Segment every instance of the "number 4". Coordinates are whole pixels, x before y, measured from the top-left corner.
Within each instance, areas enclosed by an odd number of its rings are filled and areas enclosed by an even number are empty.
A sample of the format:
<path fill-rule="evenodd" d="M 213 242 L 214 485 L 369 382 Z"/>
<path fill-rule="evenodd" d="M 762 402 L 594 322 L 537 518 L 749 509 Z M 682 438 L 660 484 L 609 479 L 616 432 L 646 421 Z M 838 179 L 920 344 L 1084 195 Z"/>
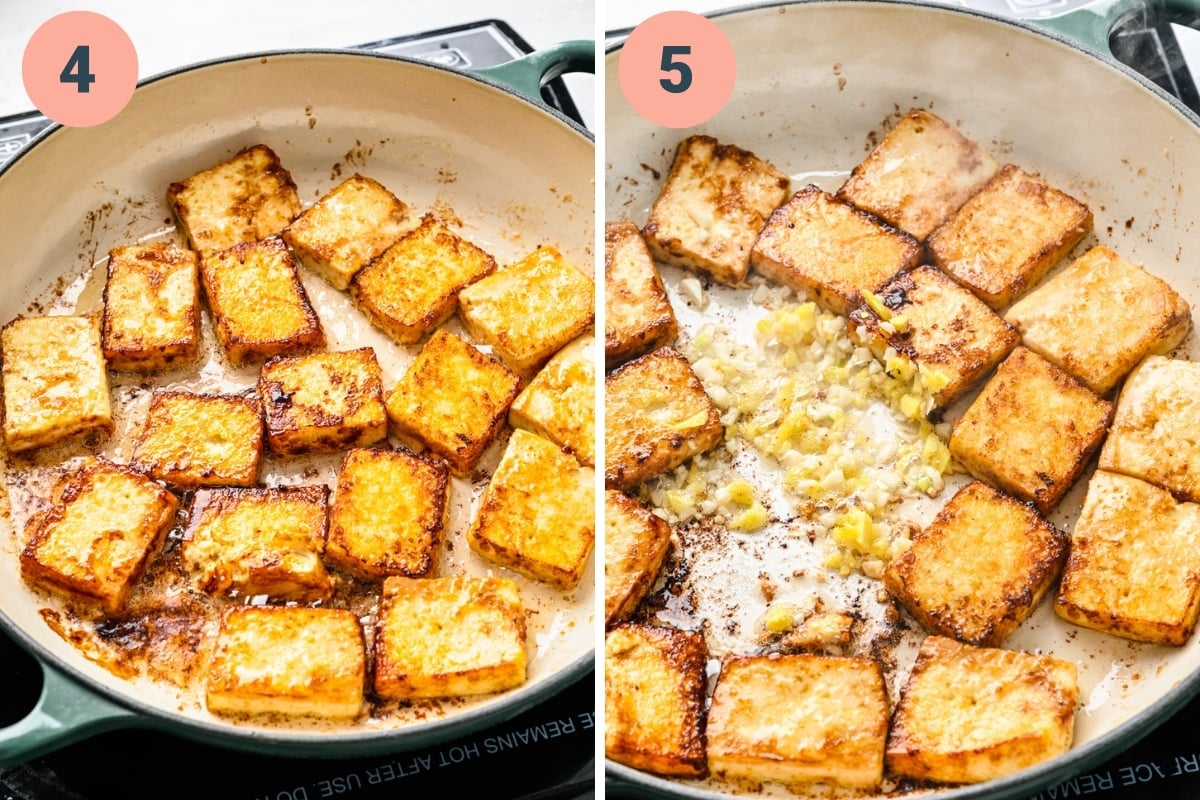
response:
<path fill-rule="evenodd" d="M 661 87 L 668 92 L 675 94 L 686 92 L 692 84 L 692 72 L 689 65 L 681 61 L 676 61 L 674 57 L 681 55 L 691 55 L 691 46 L 664 46 L 663 49 L 660 69 L 664 72 L 678 72 L 677 79 L 673 81 L 667 77 L 659 80 Z"/>
<path fill-rule="evenodd" d="M 86 45 L 77 45 L 59 76 L 61 83 L 76 83 L 77 93 L 89 93 L 91 84 L 96 80 L 96 76 L 90 72 L 90 47 Z"/>

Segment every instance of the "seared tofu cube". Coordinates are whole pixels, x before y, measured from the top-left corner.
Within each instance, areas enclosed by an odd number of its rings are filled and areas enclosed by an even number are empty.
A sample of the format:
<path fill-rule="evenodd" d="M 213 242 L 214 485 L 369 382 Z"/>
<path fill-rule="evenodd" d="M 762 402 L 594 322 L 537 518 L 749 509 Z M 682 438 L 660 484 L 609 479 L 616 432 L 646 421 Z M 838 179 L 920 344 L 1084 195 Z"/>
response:
<path fill-rule="evenodd" d="M 932 635 L 924 640 L 894 715 L 888 739 L 886 763 L 889 771 L 897 776 L 948 783 L 976 783 L 1010 775 L 1061 755 L 1071 747 L 1078 693 L 1076 664 L 1049 656 L 1002 649 L 975 647 Z"/>
<path fill-rule="evenodd" d="M 273 358 L 262 367 L 256 390 L 263 409 L 267 442 L 272 452 L 281 455 L 334 452 L 354 447 L 366 447 L 387 437 L 387 415 L 383 400 L 382 375 L 374 350 L 368 347 L 349 351 L 316 353 L 299 356 Z"/>
<path fill-rule="evenodd" d="M 593 466 L 595 461 L 595 378 L 594 337 L 589 334 L 576 339 L 554 355 L 551 359 L 524 388 L 511 405 L 508 420 L 513 427 L 523 428 L 549 439 L 574 456 L 585 466 Z"/>
<path fill-rule="evenodd" d="M 231 395 L 199 395 L 176 391 L 160 390 L 153 393 L 144 424 L 135 441 L 132 456 L 133 465 L 155 478 L 182 489 L 191 489 L 208 486 L 253 486 L 257 481 L 263 450 L 263 425 L 259 404 L 251 398 Z"/>
<path fill-rule="evenodd" d="M 1175 500 L 1169 492 L 1135 478 L 1098 470 L 1089 482 L 1084 504 L 1072 534 L 1071 549 L 1054 609 L 1061 617 L 1077 624 L 1133 640 L 1173 646 L 1185 645 L 1195 630 L 1200 609 L 1200 505 Z"/>
<path fill-rule="evenodd" d="M 181 547 L 182 563 L 198 589 L 210 595 L 249 597 L 263 595 L 273 600 L 319 601 L 330 597 L 333 584 L 322 563 L 326 535 L 328 487 L 320 485 L 269 488 L 231 488 L 201 489 L 195 493 Z"/>
<path fill-rule="evenodd" d="M 520 379 L 501 364 L 459 337 L 444 330 L 438 330 L 428 340 L 386 399 L 386 408 L 392 431 L 405 444 L 416 451 L 427 451 L 445 460 L 455 474 L 464 477 L 471 475 L 485 451 L 499 433 L 511 404 L 520 391 Z"/>
<path fill-rule="evenodd" d="M 605 381 L 605 448 L 606 464 L 605 483 L 608 488 L 627 490 L 649 478 L 674 468 L 693 456 L 713 448 L 721 441 L 724 431 L 719 412 L 685 357 L 673 348 L 661 348 L 622 365 L 608 375 Z"/>
<path fill-rule="evenodd" d="M 255 715 L 272 714 L 352 721 L 363 713 L 366 672 L 366 658 L 363 632 L 357 617 L 347 609 L 267 606 L 228 606 L 223 609 L 214 654 L 208 670 L 206 685 L 206 703 L 210 712 L 229 715 Z"/>
<path fill-rule="evenodd" d="M 875 788 L 882 780 L 885 743 L 888 731 L 889 701 L 880 665 L 871 659 L 798 654 L 786 655 L 728 657 L 724 662 L 713 695 L 707 723 L 707 752 L 710 771 L 721 778 L 754 782 L 774 782 L 792 785 L 826 781 L 850 788 Z"/>
<path fill-rule="evenodd" d="M 320 321 L 307 296 L 290 253 L 281 238 L 273 238 L 233 247 L 203 259 L 201 263 L 201 278 L 219 342 L 229 362 L 236 367 L 275 356 L 298 353 L 322 347 L 326 341 Z"/>
<path fill-rule="evenodd" d="M 4 434 L 8 450 L 15 453 L 53 444 L 78 436 L 95 434 L 108 435 L 114 428 L 105 361 L 101 346 L 100 326 L 95 318 L 81 316 L 21 317 L 5 326 L 0 337 L 4 402 Z"/>
<path fill-rule="evenodd" d="M 535 434 L 519 429 L 513 431 L 500 462 L 486 488 L 467 535 L 470 548 L 481 557 L 562 590 L 574 589 L 580 582 L 593 549 L 595 532 L 594 470 L 582 466 L 552 442 Z"/>
<path fill-rule="evenodd" d="M 594 318 L 594 287 L 592 279 L 570 263 L 553 247 L 543 246 L 511 265 L 470 285 L 459 294 L 459 314 L 468 333 L 480 342 L 491 346 L 493 353 L 515 372 L 525 378 L 530 377 L 547 362 L 552 355 L 568 343 L 591 329 Z"/>
<path fill-rule="evenodd" d="M 663 775 L 682 777 L 701 777 L 708 773 L 704 731 L 706 692 L 706 665 L 708 654 L 703 634 L 673 628 L 626 623 L 618 625 L 606 634 L 604 670 L 605 694 L 605 753 L 608 758 L 635 768 Z"/>
<path fill-rule="evenodd" d="M 492 256 L 471 242 L 456 234 L 433 215 L 426 214 L 416 229 L 407 233 L 355 276 L 350 285 L 352 297 L 374 325 L 400 344 L 415 343 L 455 313 L 460 292 L 467 286 L 494 272 L 497 266 Z"/>
<path fill-rule="evenodd" d="M 1017 347 L 1001 364 L 961 418 L 954 425 L 949 444 L 950 454 L 977 478 L 1023 500 L 1031 502 L 1044 514 L 1048 514 L 1076 481 L 1093 452 L 1100 446 L 1112 416 L 1112 405 L 1025 347 Z"/>
<path fill-rule="evenodd" d="M 926 388 L 939 387 L 933 393 L 935 407 L 943 408 L 951 404 L 990 372 L 1021 341 L 1018 332 L 970 292 L 932 266 L 921 266 L 898 275 L 881 287 L 870 303 L 865 303 L 852 311 L 848 328 L 851 338 L 868 347 L 891 374 L 903 374 L 915 369 Z M 889 364 L 889 358 L 901 359 L 902 364 Z"/>
<path fill-rule="evenodd" d="M 751 152 L 730 144 L 722 144 L 710 136 L 697 135 L 686 138 L 678 145 L 671 169 L 642 231 L 651 253 L 657 260 L 707 275 L 717 282 L 733 286 L 743 282 L 749 269 L 751 248 L 765 221 L 787 197 L 790 185 L 788 176 Z"/>
<path fill-rule="evenodd" d="M 672 343 L 678 334 L 678 323 L 658 270 L 637 227 L 631 222 L 608 222 L 605 229 L 605 356 L 607 368 L 611 368 L 631 358 Z"/>
<path fill-rule="evenodd" d="M 196 253 L 170 244 L 152 244 L 123 246 L 110 249 L 102 325 L 102 346 L 109 366 L 117 370 L 152 372 L 195 360 L 198 353 L 200 312 L 198 262 Z"/>
<path fill-rule="evenodd" d="M 19 558 L 24 579 L 46 589 L 93 604 L 109 614 L 120 613 L 153 557 L 157 554 L 168 529 L 174 524 L 178 503 L 174 495 L 159 484 L 134 469 L 89 456 L 56 484 L 49 509 L 32 516 L 26 526 L 27 540 Z"/>
<path fill-rule="evenodd" d="M 929 631 L 976 645 L 997 646 L 1032 614 L 1063 567 L 1069 539 L 1029 506 L 976 481 L 962 488 L 939 512 L 931 523 L 914 538 L 911 547 L 890 563 L 883 574 L 884 587 Z"/>
<path fill-rule="evenodd" d="M 381 580 L 389 575 L 424 577 L 431 573 L 435 565 L 436 553 L 448 520 L 450 486 L 448 469 L 440 462 L 402 450 L 355 449 L 347 453 L 341 465 L 331 510 L 326 555 L 329 562 L 365 580 Z"/>
<path fill-rule="evenodd" d="M 374 638 L 374 692 L 386 701 L 490 694 L 518 686 L 526 681 L 526 637 L 525 612 L 516 583 L 506 578 L 466 576 L 416 579 L 396 576 L 384 580 Z"/>
<path fill-rule="evenodd" d="M 605 493 L 605 567 L 605 626 L 609 627 L 632 614 L 651 589 L 660 572 L 671 545 L 671 527 L 666 521 L 653 513 L 645 506 L 621 492 L 609 489 Z"/>
<path fill-rule="evenodd" d="M 1200 383 L 1200 363 L 1151 355 L 1142 361 L 1127 378 L 1118 398 L 1111 431 L 1100 453 L 1099 468 L 1125 474 L 1167 489 L 1182 499 L 1200 503 L 1200 452 L 1195 445 L 1197 432 L 1200 428 L 1200 399 L 1195 390 Z"/>
<path fill-rule="evenodd" d="M 894 276 L 917 265 L 921 256 L 921 244 L 915 239 L 811 184 L 802 189 L 770 216 L 753 246 L 751 264 L 755 270 L 770 280 L 809 295 L 822 306 L 839 314 L 847 315 L 864 299 L 863 291 L 874 291 Z"/>
<path fill-rule="evenodd" d="M 1084 383 L 1098 394 L 1105 395 L 1148 354 L 1165 355 L 1177 346 L 1192 328 L 1190 305 L 1164 281 L 1129 262 L 1107 247 L 1095 247 L 1012 306 L 1004 317 L 1021 332 L 1023 344 Z"/>
<path fill-rule="evenodd" d="M 1092 230 L 1093 218 L 1090 209 L 1081 202 L 1012 164 L 1006 164 L 990 182 L 933 232 L 926 240 L 930 260 L 997 310 L 1005 308 L 1035 285 Z"/>
<path fill-rule="evenodd" d="M 377 181 L 356 173 L 339 184 L 296 218 L 282 233 L 282 237 L 302 264 L 340 290 L 346 290 L 355 274 L 387 249 L 405 232 L 408 219 L 408 207 Z"/>
<path fill-rule="evenodd" d="M 989 153 L 948 123 L 928 111 L 912 108 L 897 123 L 863 162 L 856 166 L 836 195 L 922 241 L 942 222 L 984 186 L 997 172 L 999 165 Z"/>
<path fill-rule="evenodd" d="M 276 155 L 268 146 L 260 144 L 247 149 L 227 160 L 168 187 L 167 202 L 194 250 L 204 257 L 238 244 L 252 242 L 277 235 L 300 213 L 301 207 L 295 183 Z"/>

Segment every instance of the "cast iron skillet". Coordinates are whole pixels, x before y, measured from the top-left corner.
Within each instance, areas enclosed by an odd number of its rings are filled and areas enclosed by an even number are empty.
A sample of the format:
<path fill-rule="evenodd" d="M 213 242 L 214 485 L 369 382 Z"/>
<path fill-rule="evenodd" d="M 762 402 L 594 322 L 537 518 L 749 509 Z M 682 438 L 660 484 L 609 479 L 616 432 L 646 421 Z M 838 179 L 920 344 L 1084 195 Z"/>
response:
<path fill-rule="evenodd" d="M 354 170 L 378 179 L 419 214 L 432 208 L 453 209 L 468 236 L 506 265 L 542 243 L 557 245 L 569 261 L 591 271 L 594 232 L 594 144 L 590 133 L 535 100 L 540 85 L 563 72 L 594 70 L 594 44 L 583 41 L 565 43 L 475 75 L 404 58 L 352 51 L 265 52 L 207 62 L 154 77 L 140 85 L 126 109 L 110 122 L 91 128 L 51 128 L 0 171 L 0 217 L 5 223 L 6 258 L 0 316 L 6 321 L 23 312 L 30 299 L 86 273 L 112 246 L 161 232 L 169 222 L 163 199 L 167 185 L 262 141 L 272 146 L 295 178 L 306 206 Z M 40 662 L 45 685 L 32 713 L 0 733 L 0 764 L 13 764 L 106 730 L 135 726 L 161 729 L 211 743 L 277 754 L 347 756 L 427 746 L 515 716 L 586 674 L 593 667 L 593 571 L 567 601 L 532 582 L 521 587 L 531 613 L 529 680 L 521 687 L 402 724 L 315 729 L 243 725 L 180 706 L 170 693 L 124 681 L 89 661 L 50 630 L 38 613 L 43 600 L 20 579 L 15 556 L 16 538 L 6 531 L 0 544 L 0 624 Z M 309 281 L 310 293 L 325 290 Z"/>
<path fill-rule="evenodd" d="M 959 126 L 1003 160 L 1027 166 L 1089 203 L 1096 217 L 1095 233 L 1084 245 L 1102 243 L 1167 280 L 1195 306 L 1200 299 L 1200 230 L 1193 215 L 1200 206 L 1200 117 L 1110 56 L 1106 39 L 1115 22 L 1139 9 L 1125 0 L 1109 0 L 1034 26 L 958 7 L 883 1 L 849 0 L 839 2 L 772 3 L 731 9 L 710 15 L 731 39 L 737 58 L 737 82 L 731 100 L 714 119 L 692 130 L 657 129 L 631 111 L 615 81 L 621 45 L 610 46 L 606 60 L 606 219 L 644 223 L 661 182 L 652 176 L 667 174 L 676 142 L 697 131 L 754 151 L 793 177 L 793 190 L 806 182 L 830 181 L 833 190 L 868 151 L 868 137 L 910 107 L 926 108 Z M 1134 743 L 1200 691 L 1200 652 L 1193 644 L 1177 649 L 1135 646 L 1118 639 L 1076 628 L 1056 618 L 1048 601 L 1004 646 L 1053 653 L 1078 662 L 1082 689 L 1074 748 L 1066 755 L 997 781 L 936 792 L 937 798 L 1024 798 L 1082 771 Z M 609 761 L 606 768 L 608 790 L 622 796 L 717 797 L 705 783 L 665 780 Z M 1069 532 L 1087 480 L 1081 480 L 1053 520 Z M 1185 344 L 1186 357 L 1196 359 L 1200 352 L 1195 334 Z"/>

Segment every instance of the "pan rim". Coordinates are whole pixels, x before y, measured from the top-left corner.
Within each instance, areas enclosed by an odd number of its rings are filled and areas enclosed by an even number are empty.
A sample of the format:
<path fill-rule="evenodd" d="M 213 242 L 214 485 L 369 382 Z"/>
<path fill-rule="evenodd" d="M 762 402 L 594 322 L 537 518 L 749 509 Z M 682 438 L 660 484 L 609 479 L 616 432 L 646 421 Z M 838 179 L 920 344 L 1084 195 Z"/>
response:
<path fill-rule="evenodd" d="M 480 83 L 510 96 L 520 103 L 550 116 L 595 145 L 594 133 L 553 107 L 536 102 L 510 87 L 491 78 L 470 71 L 426 61 L 403 55 L 348 48 L 285 48 L 255 51 L 206 59 L 161 72 L 140 80 L 135 87 L 135 93 L 159 82 L 193 72 L 234 63 L 314 55 L 319 56 L 362 58 L 406 64 L 414 68 L 425 69 Z M 48 137 L 67 127 L 60 123 L 51 121 L 49 125 L 37 134 L 13 156 L 0 166 L 0 178 Z"/>

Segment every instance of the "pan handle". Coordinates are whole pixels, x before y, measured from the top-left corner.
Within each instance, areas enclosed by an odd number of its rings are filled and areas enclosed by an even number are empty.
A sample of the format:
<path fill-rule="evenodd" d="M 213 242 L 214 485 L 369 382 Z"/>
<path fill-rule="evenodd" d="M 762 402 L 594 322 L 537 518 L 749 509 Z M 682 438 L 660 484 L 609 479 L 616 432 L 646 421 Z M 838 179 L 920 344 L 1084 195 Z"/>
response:
<path fill-rule="evenodd" d="M 502 64 L 475 70 L 476 74 L 496 81 L 522 94 L 535 102 L 542 103 L 541 86 L 567 72 L 579 72 L 595 74 L 595 43 L 589 40 L 570 40 L 529 54 Z"/>
<path fill-rule="evenodd" d="M 1053 31 L 1108 56 L 1116 57 L 1109 45 L 1110 34 L 1119 21 L 1128 14 L 1145 14 L 1148 6 L 1146 0 L 1094 0 L 1082 6 L 1052 17 L 1027 20 L 1036 26 Z M 1200 0 L 1151 0 L 1150 6 L 1168 6 L 1200 14 Z"/>
<path fill-rule="evenodd" d="M 42 691 L 34 708 L 26 717 L 0 731 L 0 766 L 11 766 L 106 731 L 143 724 L 146 718 L 87 689 L 57 669 L 38 659 L 43 675 Z"/>

